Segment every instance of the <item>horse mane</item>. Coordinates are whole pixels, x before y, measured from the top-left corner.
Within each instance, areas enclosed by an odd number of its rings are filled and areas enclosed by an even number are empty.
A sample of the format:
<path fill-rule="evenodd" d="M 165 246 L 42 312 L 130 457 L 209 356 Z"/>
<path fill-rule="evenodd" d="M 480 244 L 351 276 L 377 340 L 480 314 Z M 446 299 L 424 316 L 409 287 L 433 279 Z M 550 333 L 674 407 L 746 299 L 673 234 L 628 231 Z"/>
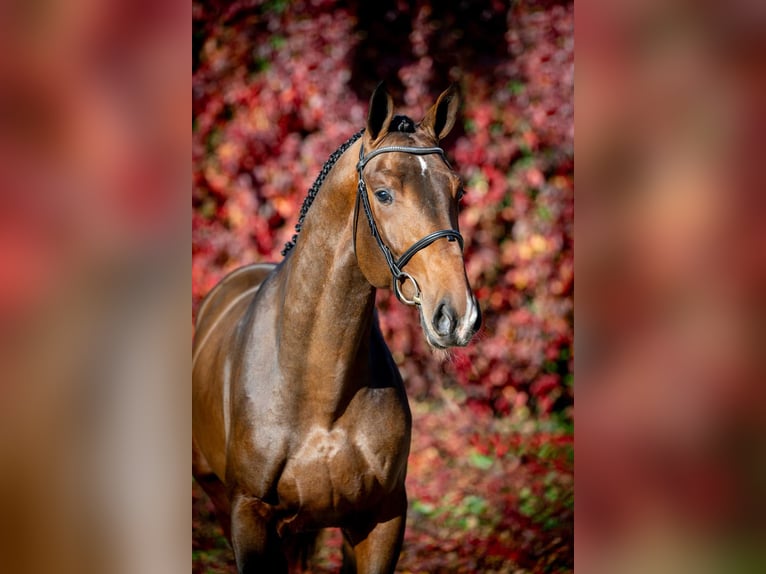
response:
<path fill-rule="evenodd" d="M 295 226 L 295 232 L 290 241 L 286 243 L 281 252 L 281 256 L 286 256 L 295 246 L 304 221 L 307 213 L 324 181 L 334 165 L 343 153 L 355 142 L 362 136 L 365 130 L 364 128 L 354 134 L 334 151 L 324 163 L 319 174 L 309 190 L 305 198 L 301 207 L 297 224 Z M 397 115 L 392 118 L 388 131 L 411 133 L 415 133 L 415 124 L 411 118 L 401 115 Z"/>

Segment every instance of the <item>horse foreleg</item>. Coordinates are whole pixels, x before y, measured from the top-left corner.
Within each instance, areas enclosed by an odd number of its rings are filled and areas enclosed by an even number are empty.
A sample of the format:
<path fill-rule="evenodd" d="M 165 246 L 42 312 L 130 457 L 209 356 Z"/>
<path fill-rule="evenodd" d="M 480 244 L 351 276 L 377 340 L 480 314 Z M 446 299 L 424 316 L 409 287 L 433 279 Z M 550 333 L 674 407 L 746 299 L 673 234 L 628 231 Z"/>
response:
<path fill-rule="evenodd" d="M 232 502 L 231 527 L 231 538 L 238 570 L 238 574 L 271 573 L 279 574 L 288 572 L 288 566 L 277 532 L 270 523 L 268 514 L 262 501 L 254 497 L 243 495 L 237 495 Z"/>
<path fill-rule="evenodd" d="M 371 528 L 346 531 L 347 542 L 353 549 L 353 557 L 349 556 L 348 547 L 344 546 L 344 559 L 343 572 L 356 572 L 360 574 L 389 574 L 394 572 L 401 550 L 405 529 L 407 504 L 406 499 L 406 494 L 402 493 L 391 506 L 387 507 L 385 512 Z"/>
<path fill-rule="evenodd" d="M 225 486 L 213 471 L 198 448 L 193 439 L 192 444 L 192 473 L 195 479 L 209 497 L 213 503 L 216 515 L 223 529 L 226 538 L 230 540 L 230 524 L 231 522 L 229 501 Z"/>

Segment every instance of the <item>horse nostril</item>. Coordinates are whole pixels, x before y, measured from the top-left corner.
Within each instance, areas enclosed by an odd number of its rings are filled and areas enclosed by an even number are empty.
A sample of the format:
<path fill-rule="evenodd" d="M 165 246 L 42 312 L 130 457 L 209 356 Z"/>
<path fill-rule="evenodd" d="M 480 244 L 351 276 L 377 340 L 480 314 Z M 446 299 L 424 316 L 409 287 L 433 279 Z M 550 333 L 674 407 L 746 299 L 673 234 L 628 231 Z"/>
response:
<path fill-rule="evenodd" d="M 433 325 L 437 333 L 442 336 L 446 336 L 452 333 L 456 324 L 455 312 L 448 303 L 442 302 L 437 308 L 433 318 Z"/>
<path fill-rule="evenodd" d="M 482 313 L 480 308 L 477 303 L 476 306 L 477 315 L 473 325 L 473 331 L 476 332 L 481 328 L 482 322 Z"/>

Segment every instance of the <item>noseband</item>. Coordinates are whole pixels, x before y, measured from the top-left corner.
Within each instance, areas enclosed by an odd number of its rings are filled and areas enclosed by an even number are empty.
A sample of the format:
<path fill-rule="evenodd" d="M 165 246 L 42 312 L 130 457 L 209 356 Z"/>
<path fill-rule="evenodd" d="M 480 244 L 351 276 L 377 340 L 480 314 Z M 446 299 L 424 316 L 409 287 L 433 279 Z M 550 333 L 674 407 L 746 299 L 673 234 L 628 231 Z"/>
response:
<path fill-rule="evenodd" d="M 357 165 L 358 177 L 358 191 L 355 205 L 354 218 L 354 247 L 356 243 L 356 232 L 358 217 L 359 205 L 361 201 L 373 236 L 384 256 L 393 278 L 393 285 L 395 294 L 400 301 L 408 305 L 421 305 L 419 286 L 413 277 L 402 269 L 415 254 L 440 238 L 446 238 L 451 242 L 457 240 L 462 250 L 464 243 L 462 235 L 454 229 L 446 229 L 437 231 L 427 235 L 413 244 L 396 261 L 391 251 L 381 238 L 374 219 L 363 177 L 363 169 L 371 159 L 381 154 L 395 152 L 423 155 L 438 153 L 449 164 L 444 156 L 443 148 L 436 147 L 427 147 L 423 148 L 400 146 L 393 146 L 385 147 L 374 150 L 365 157 L 363 144 L 361 145 L 359 161 Z M 408 280 L 413 284 L 414 294 L 412 299 L 407 299 L 401 290 L 402 285 Z"/>

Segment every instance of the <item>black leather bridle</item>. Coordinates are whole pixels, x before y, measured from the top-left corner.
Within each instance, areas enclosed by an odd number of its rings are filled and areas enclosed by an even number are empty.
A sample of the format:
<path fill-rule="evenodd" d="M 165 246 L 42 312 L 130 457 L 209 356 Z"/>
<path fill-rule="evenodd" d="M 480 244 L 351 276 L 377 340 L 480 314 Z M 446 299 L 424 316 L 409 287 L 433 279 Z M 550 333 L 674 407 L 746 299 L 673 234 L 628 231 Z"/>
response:
<path fill-rule="evenodd" d="M 363 169 L 371 159 L 381 154 L 396 152 L 423 155 L 438 153 L 449 164 L 445 158 L 443 149 L 438 147 L 423 147 L 389 146 L 374 150 L 365 156 L 364 145 L 360 145 L 359 161 L 357 165 L 358 179 L 358 191 L 355 204 L 353 229 L 354 235 L 354 248 L 356 248 L 356 236 L 359 206 L 361 201 L 370 227 L 371 232 L 384 256 L 393 278 L 393 289 L 398 299 L 408 305 L 421 305 L 419 286 L 413 277 L 402 269 L 415 254 L 437 240 L 443 238 L 453 241 L 457 240 L 462 250 L 464 243 L 463 237 L 457 230 L 451 229 L 439 230 L 427 235 L 413 244 L 396 261 L 388 246 L 383 241 L 377 228 L 372 212 L 363 175 Z M 401 287 L 407 280 L 411 281 L 414 287 L 414 294 L 412 299 L 407 299 L 401 291 Z"/>

